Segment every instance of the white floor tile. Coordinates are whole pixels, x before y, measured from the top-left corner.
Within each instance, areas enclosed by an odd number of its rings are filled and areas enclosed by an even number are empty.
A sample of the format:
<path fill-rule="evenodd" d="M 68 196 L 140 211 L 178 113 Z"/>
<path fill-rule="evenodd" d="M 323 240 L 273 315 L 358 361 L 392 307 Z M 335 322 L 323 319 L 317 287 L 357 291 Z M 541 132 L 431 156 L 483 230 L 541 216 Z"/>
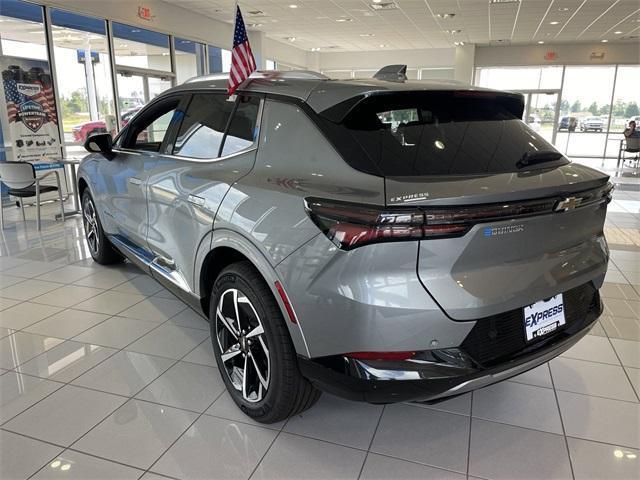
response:
<path fill-rule="evenodd" d="M 50 349 L 63 342 L 63 339 L 48 337 L 21 332 L 20 331 L 0 339 L 0 368 L 12 369 L 30 360 L 40 354 Z"/>
<path fill-rule="evenodd" d="M 564 357 L 616 365 L 620 364 L 610 343 L 607 338 L 589 335 L 581 339 L 578 343 L 561 355 Z"/>
<path fill-rule="evenodd" d="M 190 308 L 186 308 L 176 315 L 170 318 L 167 323 L 179 326 L 190 328 L 194 328 L 203 330 L 210 331 L 210 325 L 208 321 L 203 317 Z"/>
<path fill-rule="evenodd" d="M 610 339 L 623 365 L 629 367 L 640 368 L 640 342 L 618 339 Z"/>
<path fill-rule="evenodd" d="M 155 322 L 144 321 L 115 316 L 105 321 L 78 335 L 74 340 L 106 346 L 121 349 L 125 347 L 158 326 Z"/>
<path fill-rule="evenodd" d="M 391 479 L 402 480 L 466 480 L 466 476 L 452 472 L 384 456 L 371 453 L 367 456 L 360 480 L 387 480 Z"/>
<path fill-rule="evenodd" d="M 572 438 L 568 438 L 569 448 L 576 480 L 598 479 L 617 480 L 627 480 L 640 478 L 640 451 L 623 447 Z"/>
<path fill-rule="evenodd" d="M 55 479 L 76 480 L 106 480 L 110 479 L 125 480 L 137 480 L 145 471 L 136 469 L 71 450 L 66 450 L 53 459 L 31 478 L 35 480 Z"/>
<path fill-rule="evenodd" d="M 38 276 L 37 279 L 42 280 L 63 283 L 67 284 L 72 283 L 95 273 L 94 269 L 73 265 L 65 265 Z"/>
<path fill-rule="evenodd" d="M 2 289 L 25 281 L 25 277 L 19 277 L 6 274 L 3 271 L 0 277 L 0 289 Z"/>
<path fill-rule="evenodd" d="M 158 377 L 175 362 L 169 359 L 132 352 L 120 351 L 73 381 L 74 385 L 82 386 L 120 395 L 133 396 Z"/>
<path fill-rule="evenodd" d="M 63 449 L 56 446 L 41 442 L 16 434 L 0 430 L 0 470 L 0 478 L 8 480 L 20 479 L 24 479 L 28 478 L 34 473 L 44 464 L 55 457 Z"/>
<path fill-rule="evenodd" d="M 636 402 L 637 398 L 622 367 L 566 358 L 556 358 L 551 363 L 551 368 L 555 385 L 557 389 L 571 392 Z"/>
<path fill-rule="evenodd" d="M 60 268 L 59 264 L 47 262 L 35 261 L 31 261 L 3 271 L 3 273 L 14 276 L 19 276 L 27 278 L 32 278 L 56 269 Z"/>
<path fill-rule="evenodd" d="M 92 274 L 72 283 L 79 285 L 105 289 L 110 289 L 119 285 L 133 278 L 140 274 L 140 272 L 136 272 L 126 269 L 107 268 L 103 267 Z"/>
<path fill-rule="evenodd" d="M 132 307 L 125 310 L 119 315 L 129 318 L 159 322 L 163 322 L 172 317 L 186 308 L 185 304 L 177 300 L 173 300 L 155 297 L 150 297 Z"/>
<path fill-rule="evenodd" d="M 550 374 L 548 364 L 543 364 L 529 371 L 511 378 L 508 381 L 519 383 L 537 386 L 541 387 L 552 388 L 552 383 Z"/>
<path fill-rule="evenodd" d="M 43 319 L 55 314 L 63 310 L 59 307 L 55 307 L 46 305 L 41 305 L 29 302 L 22 302 L 3 311 L 0 315 L 0 326 L 7 328 L 18 330 L 25 328 L 38 322 Z"/>
<path fill-rule="evenodd" d="M 117 350 L 105 347 L 73 341 L 66 341 L 16 368 L 17 372 L 68 383 L 114 354 Z"/>
<path fill-rule="evenodd" d="M 275 431 L 202 415 L 160 459 L 151 469 L 155 472 L 186 479 L 247 479 L 277 435 Z M 256 478 L 267 478 L 257 474 Z M 305 475 L 302 471 L 298 475 Z"/>
<path fill-rule="evenodd" d="M 74 449 L 143 469 L 149 468 L 178 438 L 197 417 L 197 414 L 137 400 L 131 400 L 123 405 L 94 429 L 73 445 Z"/>
<path fill-rule="evenodd" d="M 0 298 L 0 311 L 3 311 L 11 307 L 20 303 L 21 303 L 21 301 L 4 298 Z M 3 317 L 1 316 L 0 316 L 1 319 Z"/>
<path fill-rule="evenodd" d="M 113 288 L 113 290 L 125 293 L 138 294 L 146 296 L 150 296 L 155 294 L 164 289 L 158 282 L 148 275 L 140 275 Z"/>
<path fill-rule="evenodd" d="M 600 322 L 610 338 L 616 338 L 636 341 L 640 342 L 640 319 L 620 317 L 616 317 L 602 316 Z"/>
<path fill-rule="evenodd" d="M 405 405 L 387 405 L 375 435 L 370 451 L 451 470 L 458 472 L 466 472 L 470 419 L 466 417 L 433 410 Z"/>
<path fill-rule="evenodd" d="M 4 425 L 3 428 L 59 445 L 68 446 L 88 431 L 113 411 L 126 400 L 125 398 L 101 392 L 66 385 L 13 419 Z"/>
<path fill-rule="evenodd" d="M 343 445 L 366 450 L 370 443 L 383 410 L 382 406 L 344 400 L 329 394 L 324 394 L 315 406 L 300 414 L 289 419 L 283 430 L 287 432 L 302 435 Z"/>
<path fill-rule="evenodd" d="M 574 437 L 601 442 L 621 445 L 633 448 L 640 448 L 640 431 L 638 427 L 640 423 L 640 404 L 558 391 L 557 394 L 566 434 Z"/>
<path fill-rule="evenodd" d="M 261 479 L 289 479 L 294 480 L 318 479 L 322 478 L 357 479 L 365 458 L 365 452 L 312 439 L 281 433 L 276 440 L 256 470 L 254 477 Z"/>
<path fill-rule="evenodd" d="M 206 339 L 184 357 L 180 360 L 184 361 L 201 364 L 217 367 L 217 363 L 214 356 L 213 346 L 210 337 Z"/>
<path fill-rule="evenodd" d="M 111 291 L 105 291 L 105 292 L 77 304 L 74 308 L 87 311 L 112 315 L 116 315 L 130 307 L 144 300 L 144 296 Z"/>
<path fill-rule="evenodd" d="M 4 423 L 63 386 L 63 384 L 29 376 L 10 371 L 0 376 L 0 424 Z"/>
<path fill-rule="evenodd" d="M 185 362 L 178 362 L 150 384 L 135 397 L 137 398 L 157 403 L 203 413 L 225 389 L 224 383 L 220 377 L 220 373 L 217 368 Z"/>
<path fill-rule="evenodd" d="M 553 433 L 562 434 L 562 426 L 554 392 L 552 389 L 510 382 L 503 382 L 475 391 L 473 395 L 473 416 L 482 419 Z"/>
<path fill-rule="evenodd" d="M 0 290 L 0 297 L 9 298 L 9 299 L 25 301 L 42 295 L 52 290 L 55 290 L 63 285 L 59 283 L 47 282 L 39 280 L 29 279 L 23 282 L 6 287 Z"/>
<path fill-rule="evenodd" d="M 68 308 L 90 298 L 94 297 L 105 291 L 105 290 L 75 285 L 66 285 L 51 291 L 43 295 L 36 297 L 31 300 L 32 302 Z"/>
<path fill-rule="evenodd" d="M 196 347 L 209 336 L 208 332 L 201 330 L 175 326 L 174 325 L 164 324 L 148 333 L 135 342 L 126 347 L 127 350 L 154 355 L 162 356 L 175 359 L 180 359 Z"/>
<path fill-rule="evenodd" d="M 474 418 L 471 430 L 471 439 L 469 465 L 469 474 L 484 478 L 490 478 L 495 480 L 572 479 L 571 467 L 564 438 L 558 435 L 480 420 Z M 535 451 L 537 455 L 530 455 Z"/>
<path fill-rule="evenodd" d="M 72 309 L 67 309 L 29 326 L 24 331 L 26 332 L 55 337 L 69 339 L 109 318 L 107 315 Z"/>

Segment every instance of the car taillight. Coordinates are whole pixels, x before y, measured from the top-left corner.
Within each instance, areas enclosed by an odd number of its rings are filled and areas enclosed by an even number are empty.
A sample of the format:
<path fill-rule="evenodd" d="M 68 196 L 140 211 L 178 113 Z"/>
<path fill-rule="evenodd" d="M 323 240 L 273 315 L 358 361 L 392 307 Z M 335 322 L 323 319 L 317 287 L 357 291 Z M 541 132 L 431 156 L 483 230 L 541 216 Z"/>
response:
<path fill-rule="evenodd" d="M 348 250 L 371 243 L 463 236 L 471 227 L 468 216 L 460 215 L 460 210 L 446 209 L 393 208 L 362 205 L 321 199 L 307 198 L 305 202 L 306 211 L 314 222 L 329 239 L 341 249 Z"/>

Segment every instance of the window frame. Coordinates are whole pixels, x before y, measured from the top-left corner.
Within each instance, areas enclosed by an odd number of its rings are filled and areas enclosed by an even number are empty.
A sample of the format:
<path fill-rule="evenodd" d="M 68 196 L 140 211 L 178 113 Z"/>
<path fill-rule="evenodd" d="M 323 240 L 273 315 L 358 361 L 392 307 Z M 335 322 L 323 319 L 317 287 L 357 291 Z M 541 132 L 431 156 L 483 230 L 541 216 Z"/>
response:
<path fill-rule="evenodd" d="M 182 122 L 172 118 L 169 124 L 162 142 L 161 143 L 158 151 L 139 149 L 121 146 L 119 142 L 129 142 L 133 131 L 132 127 L 135 123 L 154 110 L 162 106 L 162 104 L 177 100 L 175 111 L 182 110 L 187 106 L 186 102 L 191 96 L 182 92 L 179 92 L 166 95 L 161 95 L 145 106 L 138 112 L 134 116 L 122 130 L 118 134 L 114 140 L 114 145 L 118 145 L 112 150 L 116 151 L 161 155 L 165 155 L 169 146 L 172 146 L 177 130 L 176 126 Z M 156 117 L 154 121 L 160 118 Z"/>
<path fill-rule="evenodd" d="M 221 161 L 252 151 L 257 150 L 260 136 L 262 117 L 264 107 L 265 95 L 250 92 L 246 93 L 238 93 L 236 98 L 230 115 L 225 127 L 218 151 L 218 157 L 202 158 L 178 155 L 167 152 L 172 152 L 174 147 L 175 141 L 182 125 L 182 121 L 173 129 L 171 140 L 164 148 L 165 152 L 163 156 L 173 159 L 199 163 L 209 163 Z M 239 104 L 239 95 L 257 98 L 259 103 L 255 127 L 256 134 L 252 144 L 243 149 L 223 156 L 224 144 L 232 121 Z M 192 90 L 187 93 L 184 105 L 185 113 L 195 93 L 196 94 L 226 95 L 226 92 L 219 90 Z"/>

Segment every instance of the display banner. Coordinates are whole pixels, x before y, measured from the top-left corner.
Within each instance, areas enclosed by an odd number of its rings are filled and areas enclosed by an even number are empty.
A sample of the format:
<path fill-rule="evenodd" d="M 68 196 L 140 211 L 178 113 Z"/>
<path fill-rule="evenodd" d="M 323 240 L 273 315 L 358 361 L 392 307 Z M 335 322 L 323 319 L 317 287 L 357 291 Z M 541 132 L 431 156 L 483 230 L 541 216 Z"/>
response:
<path fill-rule="evenodd" d="M 3 90 L 6 109 L 6 117 L 7 125 L 5 143 L 11 149 L 13 160 L 33 162 L 40 160 L 52 160 L 61 158 L 61 147 L 52 81 L 48 61 L 28 59 L 3 55 L 0 59 L 0 68 L 2 72 Z"/>

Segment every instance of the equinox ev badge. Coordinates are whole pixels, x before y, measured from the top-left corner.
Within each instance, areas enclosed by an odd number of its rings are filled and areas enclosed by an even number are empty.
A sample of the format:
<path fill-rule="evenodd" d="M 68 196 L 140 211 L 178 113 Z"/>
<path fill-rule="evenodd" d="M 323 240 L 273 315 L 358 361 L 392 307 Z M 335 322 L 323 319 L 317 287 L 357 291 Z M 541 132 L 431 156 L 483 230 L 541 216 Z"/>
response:
<path fill-rule="evenodd" d="M 563 200 L 559 201 L 554 208 L 554 211 L 562 212 L 574 209 L 579 206 L 582 202 L 583 198 L 581 197 L 568 197 Z"/>
<path fill-rule="evenodd" d="M 483 230 L 483 234 L 485 237 L 489 237 L 507 234 L 516 233 L 524 231 L 524 225 L 520 224 L 516 225 L 512 225 L 496 227 L 485 227 Z"/>

